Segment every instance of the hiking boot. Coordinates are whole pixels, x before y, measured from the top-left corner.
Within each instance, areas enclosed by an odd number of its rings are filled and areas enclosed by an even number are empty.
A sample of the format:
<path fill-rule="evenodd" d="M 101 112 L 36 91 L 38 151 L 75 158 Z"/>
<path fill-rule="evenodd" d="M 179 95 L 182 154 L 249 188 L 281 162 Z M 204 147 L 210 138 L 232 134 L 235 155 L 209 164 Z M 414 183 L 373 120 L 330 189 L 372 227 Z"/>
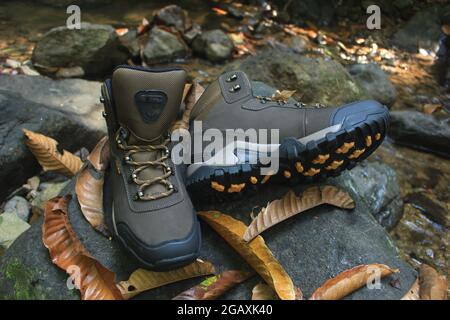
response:
<path fill-rule="evenodd" d="M 155 270 L 163 270 L 179 267 L 195 260 L 198 255 L 201 240 L 199 226 L 193 206 L 185 188 L 181 166 L 175 166 L 170 158 L 171 145 L 169 135 L 170 128 L 179 113 L 186 76 L 186 72 L 181 69 L 150 69 L 125 66 L 120 66 L 113 71 L 112 79 L 106 81 L 102 87 L 102 99 L 104 106 L 110 144 L 111 161 L 110 172 L 112 187 L 112 223 L 115 234 L 125 248 L 147 268 Z"/>
<path fill-rule="evenodd" d="M 370 100 L 351 103 L 340 107 L 307 106 L 279 93 L 274 95 L 273 89 L 261 83 L 250 81 L 244 72 L 235 71 L 223 74 L 206 89 L 191 111 L 191 135 L 198 135 L 200 130 L 195 130 L 196 121 L 201 121 L 202 133 L 209 129 L 218 129 L 225 135 L 226 129 L 278 129 L 279 137 L 278 142 L 268 141 L 246 144 L 247 135 L 243 138 L 238 136 L 235 144 L 224 145 L 223 150 L 216 150 L 212 158 L 199 161 L 196 152 L 205 150 L 205 141 L 199 149 L 194 147 L 193 162 L 187 169 L 187 188 L 192 196 L 204 199 L 221 199 L 225 195 L 256 189 L 270 181 L 302 183 L 316 181 L 322 178 L 339 175 L 344 169 L 351 169 L 358 162 L 368 157 L 383 141 L 389 121 L 389 112 L 387 108 L 376 101 Z M 268 154 L 278 152 L 279 167 L 277 171 L 271 171 L 261 174 L 261 167 L 267 167 Z"/>

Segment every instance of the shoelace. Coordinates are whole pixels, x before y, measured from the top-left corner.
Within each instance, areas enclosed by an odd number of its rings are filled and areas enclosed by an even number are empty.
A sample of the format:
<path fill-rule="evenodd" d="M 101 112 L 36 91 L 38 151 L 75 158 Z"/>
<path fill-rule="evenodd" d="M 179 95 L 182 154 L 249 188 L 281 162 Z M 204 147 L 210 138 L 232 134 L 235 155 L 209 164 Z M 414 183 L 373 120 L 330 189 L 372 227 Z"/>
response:
<path fill-rule="evenodd" d="M 167 179 L 172 173 L 172 168 L 165 162 L 169 157 L 169 149 L 167 146 L 171 139 L 167 139 L 162 143 L 158 145 L 129 145 L 120 137 L 123 129 L 121 127 L 116 134 L 116 141 L 119 148 L 125 152 L 123 159 L 125 163 L 134 167 L 134 169 L 130 177 L 130 181 L 138 185 L 138 191 L 133 200 L 156 200 L 170 195 L 175 191 L 174 187 Z M 132 156 L 135 154 L 143 152 L 152 152 L 155 151 L 162 151 L 162 156 L 153 161 L 135 161 Z M 138 174 L 149 167 L 162 167 L 165 173 L 163 174 L 147 180 L 139 178 Z M 164 185 L 167 189 L 167 191 L 149 195 L 145 195 L 145 189 L 156 184 Z"/>
<path fill-rule="evenodd" d="M 271 98 L 273 97 L 260 96 L 256 96 L 257 99 L 261 101 L 260 102 L 264 104 L 268 102 L 275 102 L 279 105 L 284 105 L 288 103 L 286 100 L 277 99 Z M 302 102 L 295 102 L 293 105 L 299 108 L 306 108 L 307 106 L 308 105 Z M 326 106 L 320 103 L 317 103 L 312 106 L 315 108 L 322 108 L 326 107 Z"/>

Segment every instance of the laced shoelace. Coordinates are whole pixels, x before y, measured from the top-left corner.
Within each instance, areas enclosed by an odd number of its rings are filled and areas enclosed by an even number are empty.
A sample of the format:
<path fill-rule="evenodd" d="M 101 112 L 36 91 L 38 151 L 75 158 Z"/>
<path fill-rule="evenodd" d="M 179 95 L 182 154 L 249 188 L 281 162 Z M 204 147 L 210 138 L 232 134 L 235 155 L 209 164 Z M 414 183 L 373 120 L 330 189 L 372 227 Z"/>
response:
<path fill-rule="evenodd" d="M 169 157 L 170 152 L 168 146 L 170 140 L 168 137 L 162 144 L 150 145 L 128 145 L 121 136 L 123 132 L 121 127 L 116 134 L 116 140 L 118 148 L 125 151 L 124 158 L 125 163 L 134 167 L 134 169 L 128 181 L 135 183 L 138 187 L 138 191 L 133 200 L 156 200 L 171 195 L 175 190 L 174 186 L 166 179 L 172 175 L 172 168 L 165 162 Z M 151 179 L 140 179 L 138 174 L 149 167 L 163 167 L 164 174 L 155 177 Z M 162 152 L 162 156 L 152 161 L 137 161 L 133 159 L 133 155 L 142 152 L 154 152 L 158 151 Z M 155 184 L 164 185 L 168 191 L 147 195 L 145 194 L 145 190 Z"/>
<path fill-rule="evenodd" d="M 275 99 L 271 97 L 263 96 L 256 96 L 257 99 L 263 104 L 267 103 L 268 102 L 275 102 L 279 105 L 284 105 L 288 103 L 288 101 L 286 100 L 279 99 Z M 295 102 L 293 105 L 299 108 L 306 108 L 307 106 L 308 105 L 302 102 Z M 326 107 L 326 106 L 320 103 L 317 103 L 312 106 L 312 107 L 317 108 L 322 108 Z"/>

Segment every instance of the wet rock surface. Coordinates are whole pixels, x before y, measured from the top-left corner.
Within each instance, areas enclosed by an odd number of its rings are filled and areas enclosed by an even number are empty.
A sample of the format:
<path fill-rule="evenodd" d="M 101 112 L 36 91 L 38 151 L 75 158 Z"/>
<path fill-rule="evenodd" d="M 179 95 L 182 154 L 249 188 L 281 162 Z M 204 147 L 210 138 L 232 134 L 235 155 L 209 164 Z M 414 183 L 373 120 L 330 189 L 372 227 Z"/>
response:
<path fill-rule="evenodd" d="M 401 144 L 441 155 L 450 158 L 450 123 L 446 120 L 440 120 L 432 115 L 428 115 L 420 112 L 410 111 L 396 111 L 391 113 L 391 123 L 389 131 L 389 136 L 393 138 L 395 142 Z"/>
<path fill-rule="evenodd" d="M 370 290 L 364 287 L 351 295 L 347 299 L 400 299 L 415 280 L 415 271 L 398 257 L 398 253 L 386 232 L 371 215 L 370 211 L 361 197 L 346 187 L 346 180 L 350 178 L 346 175 L 333 179 L 330 183 L 341 186 L 349 191 L 356 201 L 356 209 L 352 211 L 341 210 L 326 206 L 316 208 L 291 219 L 289 223 L 282 223 L 263 234 L 267 244 L 295 282 L 301 288 L 307 297 L 326 280 L 344 270 L 360 264 L 371 263 L 384 263 L 401 270 L 400 274 L 381 280 L 381 290 Z M 0 298 L 11 298 L 25 295 L 32 297 L 56 299 L 77 299 L 77 293 L 66 288 L 67 275 L 51 263 L 47 250 L 40 241 L 30 241 L 41 237 L 41 220 L 20 237 L 5 254 L 0 263 Z M 126 255 L 115 240 L 110 241 L 94 231 L 83 217 L 74 197 L 69 206 L 70 220 L 80 239 L 91 253 L 103 264 L 118 274 L 118 280 L 127 279 L 130 273 L 138 267 L 134 261 Z M 206 225 L 202 223 L 203 245 L 200 257 L 213 263 L 219 271 L 249 267 L 236 252 Z M 276 186 L 268 188 L 259 194 L 249 198 L 214 206 L 214 208 L 242 220 L 248 224 L 253 207 L 265 205 L 268 201 L 282 196 L 289 188 Z M 193 279 L 165 286 L 145 293 L 136 298 L 170 299 L 182 291 L 198 283 L 200 279 Z M 254 277 L 225 295 L 224 299 L 249 299 L 254 285 L 260 281 L 258 277 Z M 109 213 L 109 190 L 105 189 L 105 205 Z M 394 278 L 399 280 L 401 288 L 395 288 L 389 284 Z M 73 182 L 62 193 L 73 193 Z M 15 290 L 17 282 L 22 284 L 21 293 Z M 30 270 L 23 276 L 19 270 Z"/>
<path fill-rule="evenodd" d="M 281 90 L 297 90 L 293 97 L 303 102 L 308 103 L 321 103 L 331 106 L 335 106 L 362 99 L 368 97 L 364 90 L 356 83 L 344 67 L 336 61 L 319 57 L 315 58 L 299 55 L 287 50 L 267 49 L 254 56 L 246 58 L 240 61 L 233 62 L 231 65 L 227 66 L 227 70 L 235 70 L 240 69 L 247 73 L 252 80 L 261 81 Z"/>
<path fill-rule="evenodd" d="M 50 136 L 60 142 L 60 147 L 72 151 L 83 146 L 88 146 L 90 149 L 103 136 L 102 132 L 92 130 L 81 123 L 70 118 L 63 113 L 43 104 L 39 104 L 30 100 L 24 99 L 20 95 L 6 91 L 0 89 L 0 168 L 0 180 L 9 182 L 0 186 L 0 197 L 4 198 L 15 188 L 25 183 L 27 179 L 37 173 L 41 170 L 36 160 L 24 143 L 24 136 L 22 130 L 24 128 Z"/>
<path fill-rule="evenodd" d="M 86 75 L 100 76 L 104 75 L 116 65 L 127 61 L 127 54 L 120 45 L 115 29 L 111 26 L 82 23 L 80 30 L 72 30 L 65 27 L 57 27 L 50 30 L 38 41 L 34 50 L 32 59 L 36 67 L 40 67 L 44 72 L 46 71 L 51 73 L 59 68 L 76 67 L 81 67 L 84 71 Z"/>
<path fill-rule="evenodd" d="M 396 98 L 396 90 L 390 81 L 387 75 L 378 65 L 374 63 L 368 64 L 359 64 L 351 65 L 348 69 L 349 72 L 359 85 L 366 90 L 367 94 L 374 99 L 390 107 L 394 102 Z"/>

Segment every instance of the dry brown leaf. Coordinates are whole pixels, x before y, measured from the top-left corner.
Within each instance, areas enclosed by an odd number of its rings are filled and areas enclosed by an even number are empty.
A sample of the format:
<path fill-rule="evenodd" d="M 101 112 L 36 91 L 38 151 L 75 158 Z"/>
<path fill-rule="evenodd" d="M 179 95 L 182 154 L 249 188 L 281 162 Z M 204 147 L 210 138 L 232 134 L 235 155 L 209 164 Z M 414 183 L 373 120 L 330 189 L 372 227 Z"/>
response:
<path fill-rule="evenodd" d="M 413 284 L 409 290 L 401 299 L 402 300 L 420 300 L 419 291 L 419 283 L 417 278 L 416 280 Z"/>
<path fill-rule="evenodd" d="M 285 300 L 294 300 L 296 295 L 294 286 L 290 277 L 273 255 L 261 236 L 257 236 L 252 242 L 246 243 L 242 238 L 246 228 L 244 223 L 229 216 L 216 211 L 204 211 L 197 214 L 234 248 L 254 269 L 276 292 L 280 299 Z"/>
<path fill-rule="evenodd" d="M 97 171 L 105 171 L 108 165 L 109 161 L 109 150 L 108 137 L 106 136 L 100 140 L 88 156 L 87 159 Z"/>
<path fill-rule="evenodd" d="M 172 131 L 179 129 L 184 129 L 189 130 L 189 124 L 192 110 L 195 104 L 203 93 L 205 89 L 195 80 L 190 86 L 187 94 L 184 100 L 185 104 L 185 110 L 183 114 L 182 119 L 176 121 L 172 127 Z"/>
<path fill-rule="evenodd" d="M 253 272 L 249 272 L 236 270 L 230 270 L 221 273 L 220 275 L 210 277 L 203 281 L 198 285 L 183 292 L 172 299 L 175 300 L 213 300 L 218 298 L 226 292 L 238 284 L 242 283 L 254 274 Z"/>
<path fill-rule="evenodd" d="M 357 290 L 367 284 L 368 281 L 376 276 L 382 278 L 397 272 L 399 272 L 399 270 L 391 268 L 383 264 L 370 264 L 366 265 L 361 265 L 344 271 L 335 277 L 326 281 L 323 285 L 316 290 L 311 297 L 311 300 L 338 300 Z"/>
<path fill-rule="evenodd" d="M 89 165 L 85 165 L 77 176 L 75 188 L 77 199 L 83 215 L 90 224 L 98 231 L 109 238 L 110 234 L 105 224 L 103 206 L 103 190 L 104 178 L 103 174 L 95 172 Z"/>
<path fill-rule="evenodd" d="M 165 272 L 158 272 L 142 269 L 138 269 L 132 273 L 129 279 L 125 281 L 121 281 L 117 286 L 125 299 L 129 299 L 141 293 L 161 286 L 191 278 L 208 275 L 215 273 L 215 268 L 211 263 L 198 259 L 194 262 L 181 268 Z"/>
<path fill-rule="evenodd" d="M 115 283 L 115 274 L 100 263 L 93 257 L 89 253 L 77 237 L 69 221 L 67 214 L 67 206 L 71 196 L 53 198 L 47 202 L 44 213 L 44 220 L 42 228 L 42 238 L 44 245 L 48 248 L 52 262 L 65 271 L 70 275 L 75 285 L 80 291 L 82 300 L 121 300 L 122 296 Z"/>
<path fill-rule="evenodd" d="M 427 114 L 432 114 L 443 107 L 442 106 L 441 104 L 425 104 L 423 107 L 423 112 Z"/>
<path fill-rule="evenodd" d="M 275 292 L 271 287 L 266 284 L 262 283 L 258 283 L 252 290 L 252 295 L 251 300 L 278 300 L 278 298 Z"/>
<path fill-rule="evenodd" d="M 439 274 L 435 269 L 428 265 L 422 264 L 419 268 L 419 295 L 421 300 L 447 300 L 447 284 L 446 277 Z"/>
<path fill-rule="evenodd" d="M 274 225 L 283 221 L 297 214 L 323 204 L 328 204 L 347 209 L 352 209 L 356 206 L 349 194 L 333 186 L 315 186 L 305 190 L 298 198 L 291 189 L 283 198 L 269 202 L 267 206 L 261 209 L 261 211 L 255 219 L 251 222 L 244 235 L 244 240 L 249 241 L 261 233 Z"/>
<path fill-rule="evenodd" d="M 280 91 L 278 90 L 272 95 L 272 99 L 277 100 L 287 101 L 290 97 L 291 98 L 296 91 L 297 90 L 284 90 Z"/>
<path fill-rule="evenodd" d="M 81 159 L 69 152 L 64 150 L 62 154 L 57 150 L 57 142 L 51 138 L 31 131 L 26 129 L 22 129 L 26 137 L 25 143 L 36 158 L 45 171 L 54 171 L 70 177 L 74 176 L 80 169 L 82 165 Z"/>

